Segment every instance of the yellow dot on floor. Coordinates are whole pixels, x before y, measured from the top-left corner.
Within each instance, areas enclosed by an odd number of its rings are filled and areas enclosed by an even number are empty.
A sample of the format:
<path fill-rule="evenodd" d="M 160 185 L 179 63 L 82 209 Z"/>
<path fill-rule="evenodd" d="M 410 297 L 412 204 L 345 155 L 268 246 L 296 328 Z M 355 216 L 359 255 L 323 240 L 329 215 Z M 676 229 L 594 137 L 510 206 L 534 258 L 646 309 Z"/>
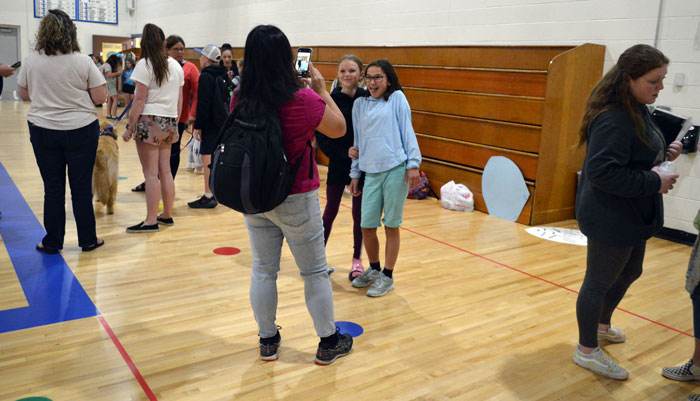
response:
<path fill-rule="evenodd" d="M 164 210 L 163 209 L 163 205 L 161 204 L 159 204 L 158 209 L 160 211 Z"/>

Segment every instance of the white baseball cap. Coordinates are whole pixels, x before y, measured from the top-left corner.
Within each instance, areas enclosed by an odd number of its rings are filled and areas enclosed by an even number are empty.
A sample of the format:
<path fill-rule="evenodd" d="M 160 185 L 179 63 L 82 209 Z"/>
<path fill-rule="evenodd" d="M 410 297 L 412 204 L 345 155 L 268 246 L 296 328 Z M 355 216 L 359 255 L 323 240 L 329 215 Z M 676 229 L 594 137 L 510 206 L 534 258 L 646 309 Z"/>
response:
<path fill-rule="evenodd" d="M 196 48 L 194 50 L 199 53 L 203 54 L 206 57 L 215 62 L 216 62 L 220 61 L 221 57 L 221 53 L 217 46 L 212 44 L 210 44 L 200 49 Z"/>

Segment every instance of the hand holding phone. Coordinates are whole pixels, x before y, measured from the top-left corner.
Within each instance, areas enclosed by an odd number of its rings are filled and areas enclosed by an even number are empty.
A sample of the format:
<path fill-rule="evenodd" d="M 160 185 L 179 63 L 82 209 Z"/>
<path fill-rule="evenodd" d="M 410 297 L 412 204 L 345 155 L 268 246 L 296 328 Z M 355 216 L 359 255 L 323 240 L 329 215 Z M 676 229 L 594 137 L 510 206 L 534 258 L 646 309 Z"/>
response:
<path fill-rule="evenodd" d="M 308 76 L 309 63 L 311 58 L 312 48 L 299 48 L 297 54 L 296 64 L 295 65 L 298 72 L 298 77 L 303 78 L 307 78 Z"/>
<path fill-rule="evenodd" d="M 10 66 L 11 68 L 15 68 L 15 69 L 20 67 L 21 65 L 21 61 L 18 61 Z"/>

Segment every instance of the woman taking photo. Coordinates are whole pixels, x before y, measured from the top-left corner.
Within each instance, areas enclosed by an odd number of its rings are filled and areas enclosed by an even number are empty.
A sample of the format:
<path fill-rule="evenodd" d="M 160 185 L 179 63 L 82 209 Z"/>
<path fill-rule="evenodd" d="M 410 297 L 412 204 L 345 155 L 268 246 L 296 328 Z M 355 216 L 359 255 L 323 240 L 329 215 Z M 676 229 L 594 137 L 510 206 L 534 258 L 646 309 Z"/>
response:
<path fill-rule="evenodd" d="M 23 100 L 31 100 L 31 106 L 27 116 L 31 142 L 44 185 L 44 224 L 47 234 L 35 248 L 43 253 L 55 254 L 63 248 L 65 231 L 65 185 L 67 168 L 71 192 L 72 206 L 77 228 L 79 246 L 85 251 L 91 251 L 105 243 L 96 236 L 94 213 L 92 203 L 92 175 L 99 135 L 99 126 L 94 105 L 103 103 L 106 97 L 105 80 L 89 56 L 81 54 L 76 35 L 76 28 L 68 15 L 61 10 L 50 10 L 41 21 L 37 35 L 35 51 L 28 56 L 19 72 L 18 83 L 20 95 Z"/>
<path fill-rule="evenodd" d="M 587 146 L 576 203 L 576 215 L 581 231 L 588 237 L 586 274 L 577 300 L 576 310 L 579 332 L 579 342 L 573 357 L 575 363 L 600 375 L 619 380 L 627 380 L 629 373 L 609 358 L 598 346 L 599 340 L 615 343 L 625 342 L 627 336 L 621 329 L 611 326 L 611 316 L 632 283 L 641 276 L 646 241 L 663 226 L 662 194 L 672 189 L 678 175 L 659 171 L 658 165 L 666 159 L 673 160 L 681 153 L 682 143 L 675 141 L 667 146 L 663 135 L 654 123 L 647 107 L 655 102 L 661 90 L 669 61 L 659 50 L 647 45 L 636 45 L 624 51 L 616 64 L 594 88 L 588 100 L 580 132 L 580 143 Z"/>
<path fill-rule="evenodd" d="M 162 30 L 154 24 L 146 24 L 143 29 L 141 45 L 141 56 L 131 76 L 136 85 L 135 95 L 128 125 L 123 137 L 126 142 L 135 137 L 137 151 L 144 175 L 147 207 L 147 213 L 144 221 L 125 230 L 130 233 L 153 232 L 160 230 L 158 224 L 173 225 L 172 212 L 174 197 L 174 183 L 170 168 L 171 144 L 178 140 L 177 124 L 178 114 L 182 104 L 182 87 L 184 83 L 184 73 L 178 62 L 167 56 L 164 45 L 165 37 Z M 163 199 L 163 215 L 157 215 L 161 194 Z"/>
<path fill-rule="evenodd" d="M 281 125 L 283 141 L 288 160 L 295 161 L 301 157 L 301 165 L 291 192 L 284 202 L 269 212 L 243 215 L 249 234 L 253 259 L 252 266 L 250 298 L 260 337 L 260 358 L 267 361 L 278 359 L 278 349 L 281 339 L 276 323 L 277 299 L 276 280 L 279 272 L 282 243 L 286 239 L 304 281 L 306 305 L 313 320 L 317 335 L 321 338 L 317 351 L 315 362 L 322 365 L 333 363 L 337 358 L 348 354 L 353 346 L 351 335 L 337 333 L 335 327 L 332 290 L 328 275 L 318 191 L 320 181 L 309 143 L 313 138 L 315 130 L 334 138 L 342 136 L 346 130 L 344 117 L 326 90 L 322 75 L 312 65 L 309 69 L 311 78 L 303 81 L 312 87 L 302 89 L 294 65 L 294 60 L 289 41 L 279 28 L 269 25 L 260 25 L 253 29 L 247 37 L 244 54 L 245 76 L 233 97 L 234 112 L 238 118 L 253 118 L 269 112 L 277 112 Z M 304 173 L 310 163 L 312 167 L 313 178 Z"/>

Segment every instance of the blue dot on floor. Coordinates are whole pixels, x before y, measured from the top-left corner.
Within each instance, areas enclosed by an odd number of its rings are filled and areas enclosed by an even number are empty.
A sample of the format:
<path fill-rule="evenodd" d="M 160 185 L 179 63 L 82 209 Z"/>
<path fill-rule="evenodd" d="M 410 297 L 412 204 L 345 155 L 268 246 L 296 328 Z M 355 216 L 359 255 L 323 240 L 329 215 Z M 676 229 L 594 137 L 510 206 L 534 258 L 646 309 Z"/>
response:
<path fill-rule="evenodd" d="M 353 337 L 357 337 L 363 334 L 363 330 L 362 326 L 352 322 L 344 321 L 337 321 L 335 324 L 341 334 L 349 334 Z"/>
<path fill-rule="evenodd" d="M 125 180 L 129 177 L 118 176 L 120 177 L 117 179 L 121 180 Z"/>

